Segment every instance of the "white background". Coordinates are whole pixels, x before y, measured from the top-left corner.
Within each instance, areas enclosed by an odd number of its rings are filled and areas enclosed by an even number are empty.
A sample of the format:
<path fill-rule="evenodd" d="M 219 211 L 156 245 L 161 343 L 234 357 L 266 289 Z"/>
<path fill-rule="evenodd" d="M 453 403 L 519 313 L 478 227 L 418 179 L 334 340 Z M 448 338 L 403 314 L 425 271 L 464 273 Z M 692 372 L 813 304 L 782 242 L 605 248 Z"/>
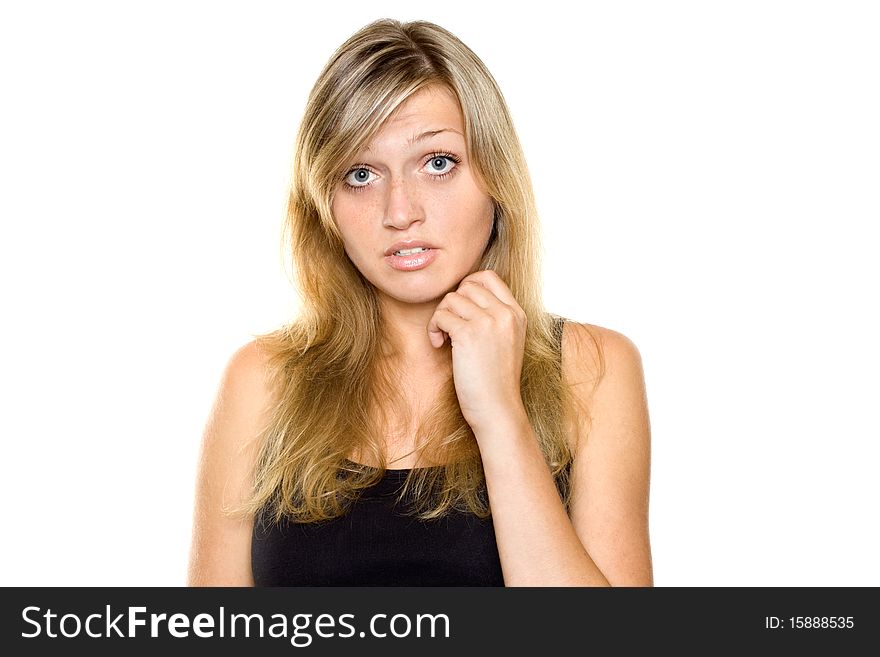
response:
<path fill-rule="evenodd" d="M 379 17 L 433 20 L 454 32 L 485 61 L 505 93 L 528 158 L 544 227 L 546 305 L 570 318 L 613 328 L 632 338 L 643 354 L 653 438 L 651 525 L 656 585 L 880 585 L 878 385 L 877 242 L 874 230 L 880 218 L 880 22 L 873 2 L 542 2 L 527 13 L 506 2 L 30 2 L 4 3 L 0 12 L 0 265 L 3 315 L 0 345 L 3 531 L 0 582 L 5 585 L 177 585 L 185 582 L 197 449 L 221 370 L 233 349 L 295 312 L 295 297 L 281 261 L 279 241 L 294 136 L 310 87 L 332 51 L 357 28 Z"/>

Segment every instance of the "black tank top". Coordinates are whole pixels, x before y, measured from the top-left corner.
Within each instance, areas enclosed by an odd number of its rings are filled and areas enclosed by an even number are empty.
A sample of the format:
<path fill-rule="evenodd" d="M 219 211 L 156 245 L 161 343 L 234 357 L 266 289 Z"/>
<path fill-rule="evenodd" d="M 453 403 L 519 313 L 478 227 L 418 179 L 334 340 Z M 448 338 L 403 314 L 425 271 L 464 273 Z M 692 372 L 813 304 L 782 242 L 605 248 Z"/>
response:
<path fill-rule="evenodd" d="M 397 496 L 409 469 L 386 469 L 384 477 L 376 484 L 364 490 L 345 515 L 331 520 L 314 523 L 272 522 L 264 511 L 256 516 L 252 537 L 252 572 L 255 586 L 504 586 L 492 517 L 481 519 L 473 514 L 454 510 L 442 518 L 425 521 L 408 514 L 398 505 Z M 557 318 L 557 335 L 561 354 L 562 318 Z"/>

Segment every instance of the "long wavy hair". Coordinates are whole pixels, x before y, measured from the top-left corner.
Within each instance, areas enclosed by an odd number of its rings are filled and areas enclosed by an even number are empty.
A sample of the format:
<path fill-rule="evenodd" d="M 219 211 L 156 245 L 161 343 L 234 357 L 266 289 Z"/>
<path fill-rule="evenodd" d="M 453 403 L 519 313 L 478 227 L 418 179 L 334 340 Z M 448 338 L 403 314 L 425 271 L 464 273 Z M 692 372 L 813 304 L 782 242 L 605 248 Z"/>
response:
<path fill-rule="evenodd" d="M 276 330 L 253 337 L 268 362 L 268 380 L 275 396 L 260 437 L 251 497 L 240 510 L 280 521 L 284 516 L 297 522 L 315 522 L 341 516 L 364 488 L 373 485 L 383 476 L 388 464 L 381 435 L 391 411 L 408 420 L 402 426 L 417 426 L 417 461 L 434 466 L 410 469 L 399 500 L 408 499 L 412 513 L 423 519 L 440 517 L 453 508 L 487 518 L 490 513 L 480 452 L 470 425 L 462 417 L 451 374 L 434 405 L 412 425 L 387 359 L 389 327 L 385 325 L 375 290 L 344 253 L 343 243 L 331 212 L 334 189 L 345 172 L 345 164 L 367 144 L 401 102 L 428 85 L 444 85 L 459 99 L 464 121 L 469 160 L 495 205 L 495 227 L 478 269 L 493 269 L 508 286 L 528 318 L 520 389 L 526 411 L 563 500 L 567 506 L 569 499 L 569 466 L 574 457 L 567 436 L 573 425 L 573 396 L 562 381 L 557 318 L 543 309 L 539 263 L 539 228 L 529 173 L 509 111 L 497 83 L 478 56 L 448 30 L 426 21 L 402 22 L 384 18 L 359 29 L 333 53 L 310 93 L 296 141 L 284 243 L 290 246 L 300 301 L 299 315 Z M 380 466 L 364 467 L 349 459 L 349 454 L 369 455 Z"/>

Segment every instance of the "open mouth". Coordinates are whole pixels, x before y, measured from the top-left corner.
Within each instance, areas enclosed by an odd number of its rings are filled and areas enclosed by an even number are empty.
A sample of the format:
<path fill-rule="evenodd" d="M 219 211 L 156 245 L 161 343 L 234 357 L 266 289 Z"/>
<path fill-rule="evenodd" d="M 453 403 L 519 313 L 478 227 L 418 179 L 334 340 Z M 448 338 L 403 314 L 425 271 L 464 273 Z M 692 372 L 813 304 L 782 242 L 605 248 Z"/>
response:
<path fill-rule="evenodd" d="M 392 268 L 399 271 L 412 271 L 421 269 L 428 266 L 435 260 L 437 253 L 436 249 L 425 247 L 415 247 L 413 248 L 397 250 L 384 258 L 386 262 Z"/>
<path fill-rule="evenodd" d="M 399 250 L 394 252 L 393 255 L 398 256 L 408 256 L 428 251 L 430 249 L 426 247 L 414 247 L 416 248 L 405 249 Z"/>

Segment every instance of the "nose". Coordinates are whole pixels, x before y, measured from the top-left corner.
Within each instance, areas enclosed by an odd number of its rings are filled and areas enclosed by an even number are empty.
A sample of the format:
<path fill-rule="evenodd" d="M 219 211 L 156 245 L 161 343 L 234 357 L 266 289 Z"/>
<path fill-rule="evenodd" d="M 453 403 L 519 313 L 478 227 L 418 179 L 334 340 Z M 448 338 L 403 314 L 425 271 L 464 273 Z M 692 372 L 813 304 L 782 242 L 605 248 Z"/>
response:
<path fill-rule="evenodd" d="M 402 177 L 393 177 L 388 187 L 385 212 L 383 226 L 404 230 L 414 222 L 423 220 L 423 208 L 417 192 L 411 182 Z"/>

